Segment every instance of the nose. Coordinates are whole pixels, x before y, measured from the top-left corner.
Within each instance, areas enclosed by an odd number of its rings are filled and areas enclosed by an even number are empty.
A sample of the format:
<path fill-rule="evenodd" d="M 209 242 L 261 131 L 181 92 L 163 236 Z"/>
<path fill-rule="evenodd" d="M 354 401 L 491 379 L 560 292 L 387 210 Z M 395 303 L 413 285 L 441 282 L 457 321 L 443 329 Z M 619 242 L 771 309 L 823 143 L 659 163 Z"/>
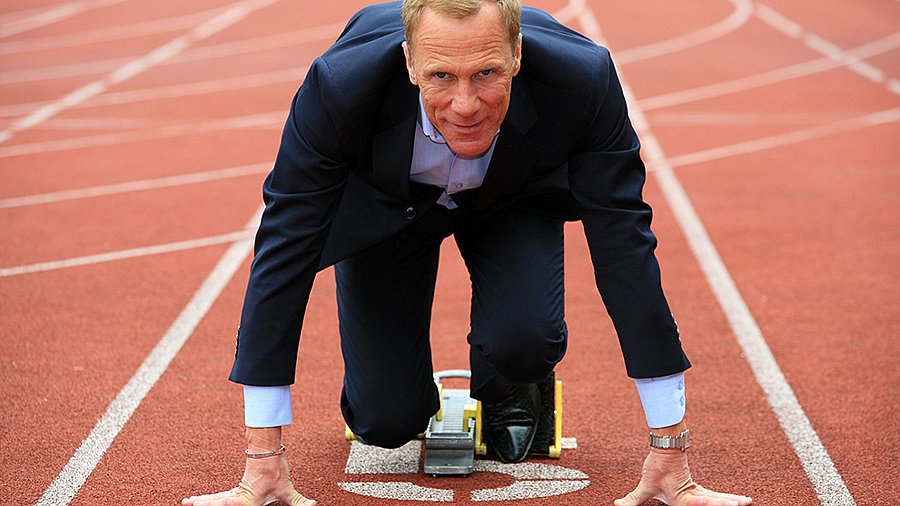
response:
<path fill-rule="evenodd" d="M 461 80 L 456 87 L 452 103 L 452 110 L 456 115 L 464 117 L 470 117 L 476 114 L 480 106 L 480 100 L 475 86 L 470 82 L 465 80 Z"/>

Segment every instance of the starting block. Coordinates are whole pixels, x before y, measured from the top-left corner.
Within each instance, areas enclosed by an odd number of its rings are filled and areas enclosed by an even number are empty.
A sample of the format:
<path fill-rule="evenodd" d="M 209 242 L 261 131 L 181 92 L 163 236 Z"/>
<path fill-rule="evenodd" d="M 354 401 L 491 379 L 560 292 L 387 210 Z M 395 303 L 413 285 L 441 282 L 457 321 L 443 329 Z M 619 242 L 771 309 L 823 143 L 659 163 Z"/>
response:
<path fill-rule="evenodd" d="M 438 388 L 441 401 L 439 410 L 431 419 L 425 433 L 419 436 L 425 443 L 424 472 L 432 476 L 451 475 L 470 475 L 474 469 L 475 455 L 489 455 L 491 442 L 485 440 L 483 427 L 481 402 L 470 397 L 469 390 L 444 388 L 442 380 L 453 378 L 470 379 L 471 373 L 466 370 L 448 370 L 435 373 L 434 378 Z M 542 404 L 530 455 L 559 458 L 562 450 L 562 381 L 555 380 L 555 376 L 542 383 L 541 399 Z M 345 436 L 349 441 L 356 437 L 349 428 L 345 428 Z"/>

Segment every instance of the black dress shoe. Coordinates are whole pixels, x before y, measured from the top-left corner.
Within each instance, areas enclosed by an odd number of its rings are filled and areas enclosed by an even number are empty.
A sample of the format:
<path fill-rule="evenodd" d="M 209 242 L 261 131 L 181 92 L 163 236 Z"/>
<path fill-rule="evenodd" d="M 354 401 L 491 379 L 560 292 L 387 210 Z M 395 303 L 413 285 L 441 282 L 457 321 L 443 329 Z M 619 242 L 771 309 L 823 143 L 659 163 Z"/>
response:
<path fill-rule="evenodd" d="M 485 440 L 488 447 L 502 462 L 513 463 L 522 461 L 528 455 L 535 437 L 538 420 L 541 410 L 541 397 L 538 383 L 513 387 L 509 395 L 503 399 L 490 403 L 483 403 L 483 409 Z"/>

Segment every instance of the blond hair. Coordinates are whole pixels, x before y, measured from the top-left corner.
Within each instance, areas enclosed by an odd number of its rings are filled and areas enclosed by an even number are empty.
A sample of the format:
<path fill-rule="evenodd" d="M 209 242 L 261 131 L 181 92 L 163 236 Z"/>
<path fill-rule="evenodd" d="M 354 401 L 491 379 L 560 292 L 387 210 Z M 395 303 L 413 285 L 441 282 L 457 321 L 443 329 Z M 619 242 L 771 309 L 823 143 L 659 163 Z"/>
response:
<path fill-rule="evenodd" d="M 519 0 L 402 0 L 402 16 L 407 41 L 411 41 L 422 13 L 427 8 L 433 10 L 437 13 L 459 19 L 463 19 L 477 14 L 485 2 L 493 2 L 499 7 L 508 40 L 514 49 L 519 45 L 521 6 Z"/>

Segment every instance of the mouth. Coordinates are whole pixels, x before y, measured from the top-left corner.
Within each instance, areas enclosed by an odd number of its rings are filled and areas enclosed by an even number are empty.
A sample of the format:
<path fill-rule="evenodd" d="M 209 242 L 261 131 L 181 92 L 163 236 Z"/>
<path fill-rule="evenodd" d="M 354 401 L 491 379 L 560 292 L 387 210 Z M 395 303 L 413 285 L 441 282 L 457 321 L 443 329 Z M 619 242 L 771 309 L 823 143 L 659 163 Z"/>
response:
<path fill-rule="evenodd" d="M 453 129 L 461 133 L 465 134 L 477 132 L 483 124 L 484 120 L 473 123 L 466 124 L 450 123 Z"/>

